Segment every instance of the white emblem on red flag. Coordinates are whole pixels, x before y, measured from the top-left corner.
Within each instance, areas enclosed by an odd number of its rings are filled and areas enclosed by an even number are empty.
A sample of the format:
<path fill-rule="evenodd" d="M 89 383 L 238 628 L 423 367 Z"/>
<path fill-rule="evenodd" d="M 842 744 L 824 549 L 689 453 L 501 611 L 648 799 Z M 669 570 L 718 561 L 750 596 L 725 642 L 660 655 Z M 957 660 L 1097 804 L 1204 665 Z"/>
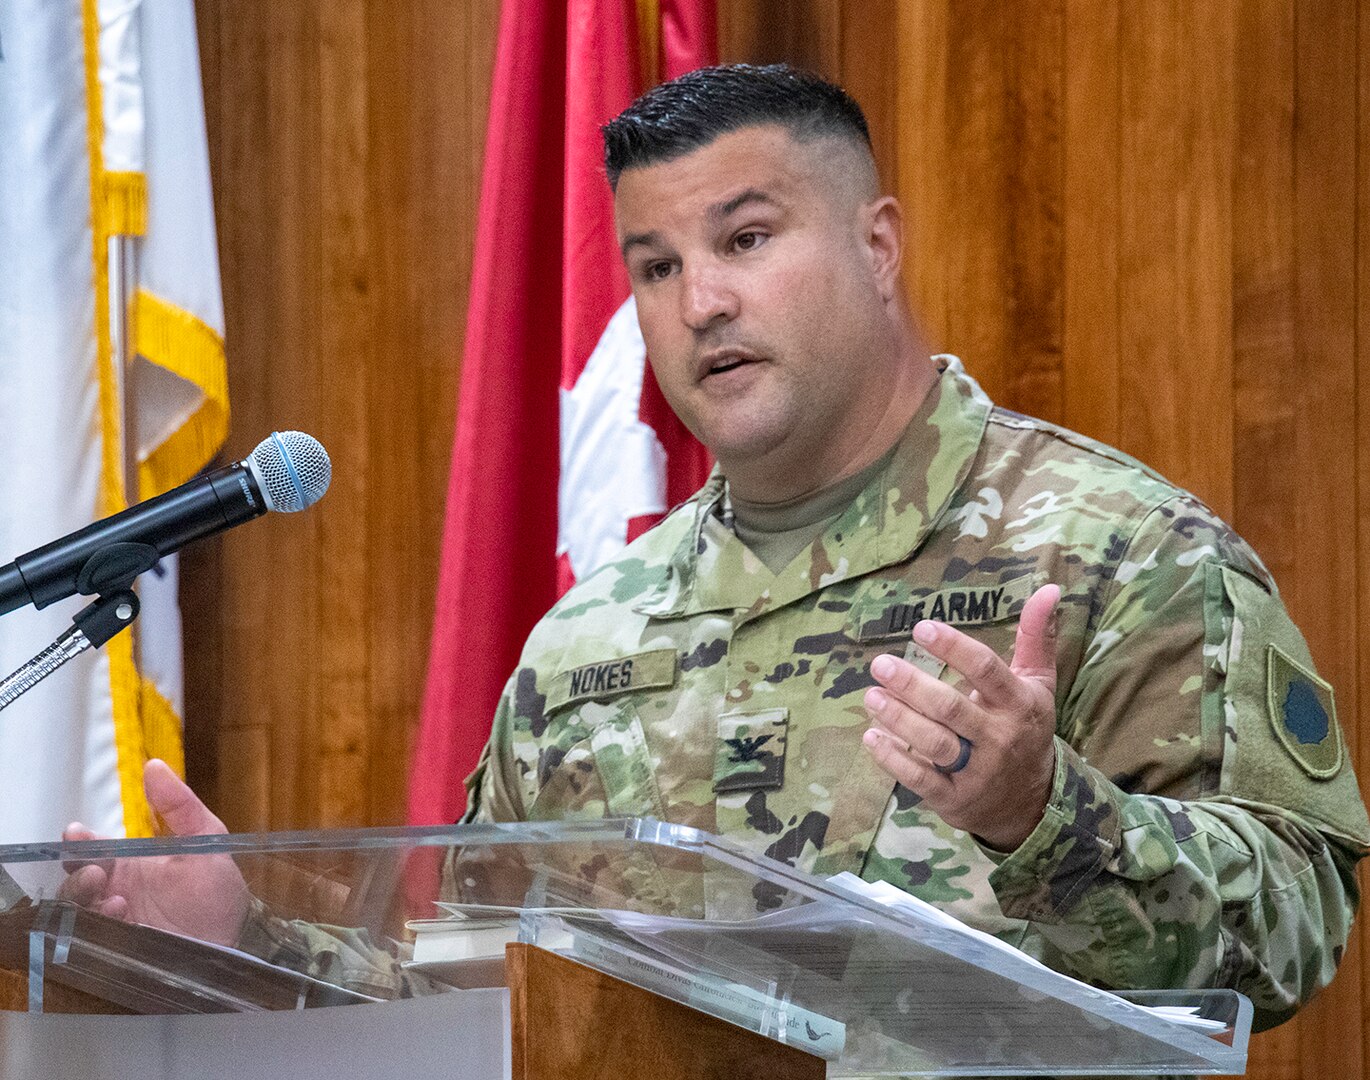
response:
<path fill-rule="evenodd" d="M 558 556 L 568 555 L 575 578 L 581 580 L 620 552 L 626 543 L 629 520 L 637 516 L 665 513 L 666 453 L 653 429 L 638 417 L 647 354 L 631 296 L 613 315 L 572 390 L 560 392 L 560 479 L 558 497 Z"/>

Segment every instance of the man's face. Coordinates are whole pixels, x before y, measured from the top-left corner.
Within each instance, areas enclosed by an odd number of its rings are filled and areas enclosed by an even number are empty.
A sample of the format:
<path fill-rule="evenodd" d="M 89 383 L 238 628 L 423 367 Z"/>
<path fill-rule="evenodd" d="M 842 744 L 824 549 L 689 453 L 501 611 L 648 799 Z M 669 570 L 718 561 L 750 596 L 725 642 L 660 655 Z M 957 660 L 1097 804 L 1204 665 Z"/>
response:
<path fill-rule="evenodd" d="M 888 402 L 889 303 L 894 272 L 871 241 L 876 192 L 856 150 L 835 138 L 798 142 L 783 127 L 769 125 L 737 130 L 677 160 L 623 172 L 615 194 L 616 222 L 650 362 L 670 406 L 728 470 L 817 458 L 815 474 L 821 476 L 828 457 L 842 454 L 842 433 L 873 419 Z"/>

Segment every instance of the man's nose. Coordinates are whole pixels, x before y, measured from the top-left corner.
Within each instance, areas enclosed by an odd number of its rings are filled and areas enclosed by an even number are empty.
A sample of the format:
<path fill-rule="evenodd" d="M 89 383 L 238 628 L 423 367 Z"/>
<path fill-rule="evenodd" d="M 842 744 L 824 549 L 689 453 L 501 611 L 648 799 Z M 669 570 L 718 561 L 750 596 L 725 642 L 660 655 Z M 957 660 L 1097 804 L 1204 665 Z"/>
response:
<path fill-rule="evenodd" d="M 728 321 L 736 317 L 738 312 L 738 296 L 725 275 L 717 267 L 706 267 L 687 268 L 683 271 L 682 316 L 686 324 L 696 331 L 703 331 L 716 321 Z"/>

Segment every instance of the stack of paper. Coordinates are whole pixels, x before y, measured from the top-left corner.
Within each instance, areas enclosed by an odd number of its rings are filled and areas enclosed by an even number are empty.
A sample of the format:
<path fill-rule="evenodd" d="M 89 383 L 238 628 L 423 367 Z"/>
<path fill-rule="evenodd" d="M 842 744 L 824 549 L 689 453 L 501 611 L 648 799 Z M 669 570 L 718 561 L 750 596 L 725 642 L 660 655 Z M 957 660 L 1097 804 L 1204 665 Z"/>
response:
<path fill-rule="evenodd" d="M 447 914 L 440 918 L 411 920 L 405 925 L 414 935 L 412 959 L 403 965 L 462 988 L 503 985 L 504 946 L 520 940 L 520 916 L 594 915 L 582 908 L 521 908 L 496 905 L 435 902 Z M 565 951 L 571 947 L 572 935 L 568 930 L 541 922 L 535 944 L 553 951 Z"/>

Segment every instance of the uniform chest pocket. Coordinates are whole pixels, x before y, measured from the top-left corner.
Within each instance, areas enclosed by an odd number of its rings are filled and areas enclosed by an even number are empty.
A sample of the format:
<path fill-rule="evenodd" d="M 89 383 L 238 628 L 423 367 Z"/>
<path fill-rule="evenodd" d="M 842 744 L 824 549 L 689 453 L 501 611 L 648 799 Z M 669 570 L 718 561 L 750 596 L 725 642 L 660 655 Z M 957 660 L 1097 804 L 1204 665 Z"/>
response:
<path fill-rule="evenodd" d="M 642 723 L 631 701 L 621 699 L 603 703 L 589 702 L 581 705 L 567 724 L 568 733 L 579 737 L 563 750 L 554 742 L 542 751 L 538 765 L 539 789 L 528 810 L 529 820 L 648 816 L 666 819 L 666 813 L 656 777 L 656 764 L 648 747 Z"/>
<path fill-rule="evenodd" d="M 783 785 L 787 742 L 788 708 L 771 708 L 763 710 L 731 712 L 719 717 L 713 784 L 714 793 L 724 794 L 742 791 L 777 789 Z"/>

